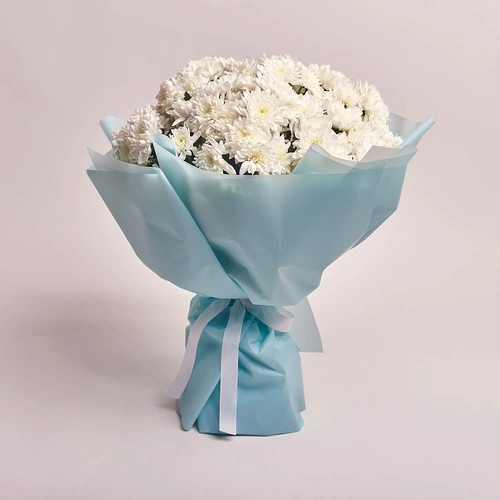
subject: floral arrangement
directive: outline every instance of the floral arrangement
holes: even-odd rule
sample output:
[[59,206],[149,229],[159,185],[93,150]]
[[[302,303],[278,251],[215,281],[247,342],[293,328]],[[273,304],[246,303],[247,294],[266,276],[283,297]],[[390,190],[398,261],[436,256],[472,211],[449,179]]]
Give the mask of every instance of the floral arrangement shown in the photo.
[[353,162],[361,160],[372,146],[397,147],[403,140],[389,130],[389,111],[376,87],[365,82],[354,81],[327,65],[311,64],[307,66],[289,56],[264,56],[239,61],[231,58],[207,57],[190,63],[176,75],[162,83],[157,98],[156,106],[149,105],[137,110],[124,126],[115,131],[112,139],[113,155],[118,160],[144,166],[156,165],[157,161],[152,146],[153,135],[164,134],[171,139],[180,158],[202,169],[227,174],[290,174],[312,144],[320,145],[332,156]]
[[189,307],[185,355],[167,395],[178,400],[177,408],[184,430],[196,426],[200,432],[265,436],[300,431],[305,401],[299,352],[322,352],[321,340],[307,296],[320,285],[323,271],[343,254],[372,235],[397,209],[408,164],[416,152],[419,141],[435,121],[430,117],[418,124],[389,112],[375,86],[350,79],[326,65],[304,65],[285,55],[241,60],[208,57],[188,64],[181,72],[161,84],[156,103],[137,110],[127,122],[108,115],[100,123],[112,146],[112,155],[89,151],[93,163],[87,173],[140,260],[161,278],[195,294]]

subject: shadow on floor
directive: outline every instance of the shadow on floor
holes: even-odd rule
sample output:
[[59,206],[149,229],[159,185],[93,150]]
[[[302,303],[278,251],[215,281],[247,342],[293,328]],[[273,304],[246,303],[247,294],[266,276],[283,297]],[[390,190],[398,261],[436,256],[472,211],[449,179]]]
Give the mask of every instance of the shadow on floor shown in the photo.
[[[115,387],[143,391],[148,394],[164,394],[173,380],[180,365],[184,350],[184,333],[187,311],[182,311],[181,305],[167,308],[161,303],[129,296],[80,294],[27,294],[14,301],[20,306],[10,311],[7,327],[13,334],[11,340],[20,348],[31,352],[34,373],[53,368],[55,374],[67,374],[69,379],[76,378],[98,379]],[[153,395],[152,404],[175,411],[175,401],[166,399],[160,403]]]

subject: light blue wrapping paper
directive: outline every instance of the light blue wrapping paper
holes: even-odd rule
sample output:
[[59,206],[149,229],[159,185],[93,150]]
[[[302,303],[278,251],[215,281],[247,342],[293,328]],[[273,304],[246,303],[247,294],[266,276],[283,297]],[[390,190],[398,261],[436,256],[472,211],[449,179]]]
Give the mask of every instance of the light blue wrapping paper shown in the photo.
[[[289,333],[277,332],[263,323],[246,310],[239,347],[238,371],[237,426],[238,435],[272,435],[299,431],[304,423],[300,413],[305,409],[305,403],[299,350]],[[196,361],[190,380],[178,403],[178,407],[183,427],[189,430],[197,420],[199,432],[219,434],[220,367],[221,363],[222,333],[228,322],[230,305],[210,323],[205,329],[198,345]],[[192,325],[200,313],[215,299],[196,295],[192,300],[189,313],[189,320]]]
[[[396,115],[391,115],[391,129],[403,137],[403,145],[398,149],[375,147],[357,164],[334,158],[319,146],[312,146],[290,176],[232,176],[203,171],[179,159],[170,140],[165,135],[155,136],[154,146],[160,167],[138,167],[89,150],[93,165],[88,170],[89,176],[139,258],[160,277],[199,295],[192,302],[189,315],[191,324],[212,298],[249,298],[254,305],[286,306],[297,316],[289,334],[277,332],[265,325],[247,311],[240,345],[239,362],[237,427],[239,434],[269,435],[299,430],[302,425],[300,412],[305,408],[298,350],[321,352],[321,340],[306,297],[319,285],[324,269],[351,248],[362,242],[380,226],[397,208],[408,163],[415,153],[418,141],[434,122],[431,118],[416,124]],[[200,432],[218,433],[218,384],[220,376],[220,344],[225,326],[224,319],[228,311],[224,311],[205,328],[199,344],[192,378],[178,403],[184,428],[189,428],[197,421]],[[123,122],[108,116],[100,122],[108,138]]]

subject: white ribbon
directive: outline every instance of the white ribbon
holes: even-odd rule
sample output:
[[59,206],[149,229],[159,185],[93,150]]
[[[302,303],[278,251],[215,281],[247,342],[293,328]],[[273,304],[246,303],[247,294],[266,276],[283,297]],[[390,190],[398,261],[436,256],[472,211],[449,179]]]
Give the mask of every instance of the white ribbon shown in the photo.
[[[236,299],[231,307],[228,322],[223,335],[221,358],[220,399],[219,414],[219,431],[229,434],[236,435],[236,421],[238,377],[238,360],[239,346],[245,314],[245,310],[252,314],[269,327],[280,332],[287,332],[290,328],[293,321],[293,315],[283,307],[261,306],[256,306],[247,299]],[[194,366],[198,344],[202,333],[206,326],[229,305],[231,299],[215,299],[198,317],[191,327],[184,357],[179,371],[166,396],[178,399],[184,391],[189,381]]]
[[190,378],[195,362],[197,347],[202,333],[204,329],[208,324],[213,319],[229,305],[230,301],[229,299],[226,300],[214,300],[198,317],[193,324],[191,328],[187,343],[184,357],[179,371],[172,385],[167,393],[167,396],[178,399],[182,394]]

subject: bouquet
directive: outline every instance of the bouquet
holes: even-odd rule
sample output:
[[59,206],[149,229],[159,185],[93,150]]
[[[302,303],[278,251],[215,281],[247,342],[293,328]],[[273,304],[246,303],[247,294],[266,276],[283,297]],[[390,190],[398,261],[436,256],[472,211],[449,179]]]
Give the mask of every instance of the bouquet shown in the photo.
[[154,104],[138,109],[126,123],[110,116],[100,123],[113,148],[106,156],[89,150],[93,164],[87,173],[141,261],[160,277],[196,294],[189,309],[185,356],[168,395],[178,399],[178,411],[185,430],[196,424],[200,432],[254,435],[269,435],[299,431],[303,424],[301,413],[305,408],[299,351],[321,351],[321,340],[306,296],[318,287],[325,267],[373,233],[397,208],[408,163],[416,152],[416,144],[434,122],[430,117],[418,124],[390,113],[375,86],[353,80],[326,65],[305,65],[286,55],[241,60],[208,57],[188,64],[180,73],[162,83]]

